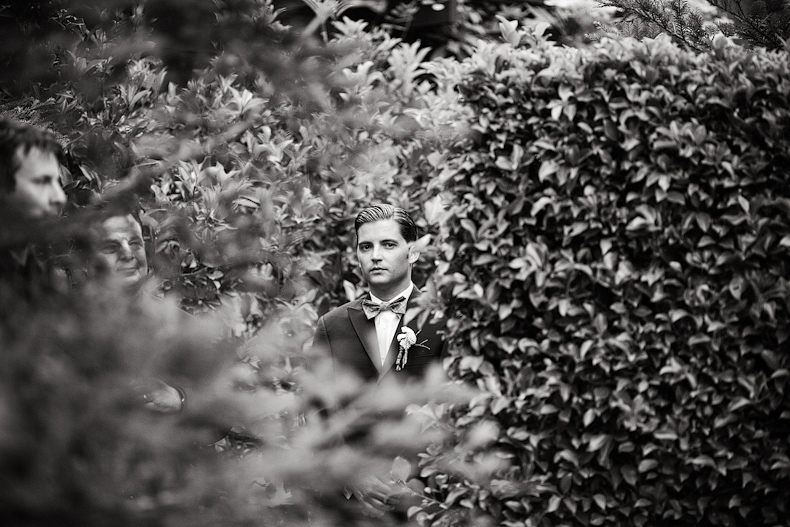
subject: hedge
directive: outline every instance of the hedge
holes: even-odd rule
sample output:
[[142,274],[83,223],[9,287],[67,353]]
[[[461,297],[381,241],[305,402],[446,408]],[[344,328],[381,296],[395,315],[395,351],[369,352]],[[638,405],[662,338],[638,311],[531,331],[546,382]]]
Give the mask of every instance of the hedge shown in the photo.
[[436,78],[447,89],[456,89],[466,112],[471,111],[470,136],[441,153],[445,161],[435,184],[446,203],[434,302],[443,302],[454,354],[447,364],[453,377],[477,384],[485,393],[452,415],[461,437],[484,438],[471,446],[467,438],[450,451],[432,450],[423,461],[423,475],[429,482],[423,507],[412,511],[426,525],[463,525],[481,516],[507,527],[566,525],[785,525],[790,499],[790,407],[786,393],[788,381],[790,202],[787,168],[790,149],[790,63],[787,52],[744,51],[718,36],[710,53],[696,54],[679,48],[668,39],[604,41],[586,50],[555,47],[540,35],[502,23],[506,44],[482,44],[475,55]]

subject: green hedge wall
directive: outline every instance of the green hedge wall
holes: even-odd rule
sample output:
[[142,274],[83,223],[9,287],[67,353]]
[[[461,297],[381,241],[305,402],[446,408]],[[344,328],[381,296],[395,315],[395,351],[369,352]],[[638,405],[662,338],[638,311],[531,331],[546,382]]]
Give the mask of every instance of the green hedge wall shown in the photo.
[[[456,87],[472,117],[469,139],[448,153],[437,186],[447,188],[438,283],[454,345],[450,374],[477,384],[486,392],[454,415],[459,428],[495,430],[491,440],[458,446],[455,452],[434,452],[423,461],[430,496],[450,509],[426,505],[418,515],[425,524],[459,524],[482,513],[501,525],[785,525],[790,494],[788,375],[790,216],[789,154],[790,150],[790,63],[787,53],[746,52],[718,36],[710,53],[695,54],[676,47],[667,39],[605,41],[587,50],[553,47],[537,31],[527,34],[503,22],[504,45],[487,45],[438,82]],[[488,472],[472,476],[449,459],[463,451],[466,460],[495,458]]]

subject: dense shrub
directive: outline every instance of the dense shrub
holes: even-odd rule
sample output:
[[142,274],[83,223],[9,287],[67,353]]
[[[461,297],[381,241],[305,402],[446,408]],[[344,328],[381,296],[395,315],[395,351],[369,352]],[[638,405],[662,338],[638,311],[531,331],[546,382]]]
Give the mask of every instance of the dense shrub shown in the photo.
[[[745,52],[718,36],[710,53],[696,54],[680,49],[668,39],[606,41],[583,51],[554,47],[536,33],[517,32],[514,25],[502,25],[508,43],[485,45],[439,82],[459,90],[463,103],[473,110],[472,137],[447,153],[437,183],[447,204],[437,281],[455,351],[448,368],[453,376],[474,383],[487,392],[455,415],[459,433],[467,428],[489,440],[471,450],[462,442],[455,451],[431,451],[422,472],[433,480],[420,519],[434,525],[460,525],[482,514],[500,525],[782,525],[787,518],[790,415],[787,393],[788,368],[790,204],[787,170],[790,145],[790,64],[787,53]],[[486,474],[474,476],[468,464],[493,459]]]

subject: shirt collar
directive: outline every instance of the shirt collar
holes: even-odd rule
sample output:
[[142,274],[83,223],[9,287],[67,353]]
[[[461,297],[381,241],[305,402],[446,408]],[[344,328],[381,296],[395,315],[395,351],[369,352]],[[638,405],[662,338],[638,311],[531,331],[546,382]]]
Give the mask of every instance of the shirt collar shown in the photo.
[[[393,297],[394,300],[402,296],[407,300],[408,300],[412,292],[413,292],[414,284],[410,282],[406,289],[405,289],[398,294]],[[370,294],[371,301],[377,304],[381,304],[385,302],[371,293]]]

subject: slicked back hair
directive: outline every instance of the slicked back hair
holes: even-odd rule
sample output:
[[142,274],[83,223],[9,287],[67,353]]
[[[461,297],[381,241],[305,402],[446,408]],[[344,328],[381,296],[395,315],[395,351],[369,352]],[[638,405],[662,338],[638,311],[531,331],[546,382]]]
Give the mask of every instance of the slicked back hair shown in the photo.
[[51,132],[25,123],[7,118],[0,118],[0,192],[12,193],[16,187],[16,174],[20,166],[20,161],[17,156],[17,151],[21,149],[21,155],[27,155],[33,147],[45,153],[50,153],[55,155],[59,163],[63,164],[63,150],[55,135]]
[[365,224],[377,221],[390,219],[395,220],[404,239],[408,242],[415,242],[417,239],[417,228],[411,216],[402,208],[384,204],[366,207],[358,214],[355,220],[355,231],[358,237],[360,227]]

